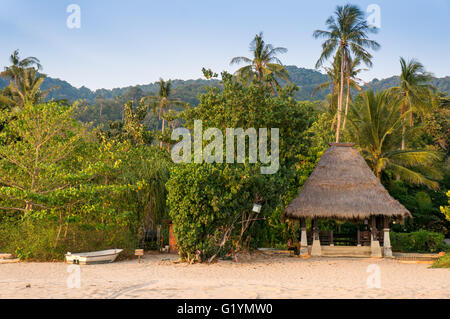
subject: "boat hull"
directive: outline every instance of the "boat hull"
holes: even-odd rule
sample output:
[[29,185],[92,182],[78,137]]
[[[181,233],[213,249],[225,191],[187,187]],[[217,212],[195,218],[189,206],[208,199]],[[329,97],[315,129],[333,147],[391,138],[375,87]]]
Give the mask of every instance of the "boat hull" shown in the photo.
[[66,254],[66,262],[72,264],[79,264],[83,265],[94,264],[101,264],[114,262],[119,254],[123,249],[114,249],[108,250],[95,252],[79,253],[73,253],[75,254],[70,253]]

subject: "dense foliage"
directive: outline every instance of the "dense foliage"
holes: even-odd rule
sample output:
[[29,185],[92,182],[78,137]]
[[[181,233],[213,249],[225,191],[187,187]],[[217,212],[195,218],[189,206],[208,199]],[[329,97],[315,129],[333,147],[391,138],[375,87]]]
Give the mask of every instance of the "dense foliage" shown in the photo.
[[[326,23],[326,30],[316,30],[313,36],[324,39],[317,66],[324,66],[326,73],[283,65],[277,56],[287,50],[267,44],[258,33],[251,44],[252,56],[232,59],[237,63],[246,63],[233,75],[223,72],[220,77],[210,69],[202,69],[206,80],[172,80],[111,90],[101,89],[94,92],[84,87],[77,89],[64,81],[47,77],[41,71],[40,61],[34,57],[21,58],[17,49],[10,57],[11,65],[4,68],[0,80],[0,252],[16,253],[21,259],[60,260],[67,251],[85,251],[110,248],[124,248],[127,255],[140,245],[143,231],[154,230],[168,219],[172,220],[181,258],[191,262],[211,260],[218,256],[235,255],[242,249],[260,247],[279,247],[298,236],[298,224],[283,218],[284,207],[296,196],[330,141],[353,142],[377,177],[393,197],[401,202],[414,216],[401,223],[391,223],[393,249],[405,251],[432,251],[445,250],[441,239],[450,232],[449,202],[450,90],[450,78],[433,78],[417,60],[400,59],[399,76],[363,84],[358,77],[361,62],[371,67],[372,52],[380,46],[368,37],[373,31],[367,24],[363,13],[356,5],[339,6]],[[223,135],[224,140],[202,140],[203,146],[219,154],[221,145],[225,151],[226,128],[246,130],[268,128],[268,151],[279,128],[279,157],[274,174],[263,174],[261,168],[268,166],[267,162],[250,160],[250,137],[245,137],[246,144],[241,161],[227,162],[218,155],[214,163],[173,163],[170,152],[177,140],[171,138],[176,127],[183,127],[195,134],[195,121],[202,121],[201,134],[213,127]],[[356,232],[357,223],[326,220],[319,223],[321,230],[331,229],[350,234]],[[440,262],[448,264],[448,253]],[[268,157],[277,154],[269,150]]]
[[418,252],[431,253],[440,251],[445,248],[446,245],[443,243],[444,235],[439,233],[430,232],[423,230],[415,232],[407,233],[397,233],[393,232],[391,235],[391,242],[393,251],[406,252]]
[[[307,151],[305,131],[313,124],[315,111],[312,104],[298,102],[291,96],[293,92],[283,90],[279,96],[272,96],[270,87],[255,83],[245,87],[224,73],[224,91],[212,87],[206,94],[201,96],[198,107],[186,110],[182,115],[188,127],[192,129],[194,120],[202,120],[203,130],[212,127],[219,128],[225,136],[225,128],[280,128],[280,167],[277,173],[264,175],[260,171],[261,163],[249,164],[247,154],[245,163],[239,164],[202,163],[180,164],[173,167],[168,185],[168,201],[181,256],[191,261],[196,258],[205,259],[215,255],[233,252],[242,246],[251,247],[263,246],[286,240],[286,225],[281,223],[281,213],[284,206],[295,194],[300,184],[306,179],[312,165],[308,165]],[[252,212],[254,202],[262,206],[261,212],[257,213]],[[296,170],[296,164],[300,157],[304,163]]]
[[45,259],[61,259],[66,251],[115,247],[124,247],[128,253],[137,245],[140,228],[152,228],[166,215],[165,184],[169,177],[169,159],[166,152],[152,146],[147,146],[128,135],[129,139],[105,139],[100,132],[99,138],[86,127],[80,125],[73,119],[76,106],[67,107],[53,103],[26,105],[18,111],[6,113],[2,119],[6,124],[0,134],[0,203],[1,215],[0,250],[19,254],[22,258]]
[[[99,89],[94,91],[85,87],[77,88],[73,86],[66,81],[50,77],[46,77],[43,82],[42,89],[46,90],[50,88],[56,88],[48,94],[47,99],[66,100],[73,102],[80,100],[85,100],[92,110],[92,114],[84,118],[85,122],[98,121],[98,117],[101,100],[103,104],[103,108],[105,116],[104,122],[121,119],[122,109],[123,104],[120,98],[133,88],[138,88],[147,94],[156,95],[158,90],[157,82],[149,84],[111,89]],[[323,83],[329,81],[329,77],[325,74],[312,69],[303,68],[292,65],[286,66],[291,82],[297,85],[299,89],[294,96],[297,100],[325,100],[327,95],[332,90],[322,90],[311,96],[314,89]],[[220,86],[218,80],[214,80],[196,79],[198,80],[173,80],[173,97],[178,98],[192,105],[197,105],[199,102],[199,95],[206,92],[206,87],[210,86],[212,81],[213,86]],[[378,91],[386,90],[399,84],[398,75],[384,79],[375,79],[365,84],[363,88]],[[433,77],[431,84],[436,87],[439,91],[450,95],[450,76],[440,78]],[[8,85],[8,80],[0,78],[0,90]],[[285,81],[280,81],[281,85],[285,85]]]

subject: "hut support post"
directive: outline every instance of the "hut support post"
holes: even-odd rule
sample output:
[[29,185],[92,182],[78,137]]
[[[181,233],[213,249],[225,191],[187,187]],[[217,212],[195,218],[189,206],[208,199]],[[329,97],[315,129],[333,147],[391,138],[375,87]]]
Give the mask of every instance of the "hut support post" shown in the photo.
[[357,231],[357,245],[358,247],[361,246],[361,236],[359,228]]
[[371,216],[371,257],[382,257],[380,245],[378,240],[377,239],[376,219],[376,217],[375,216]]
[[301,238],[300,243],[300,256],[304,256],[308,255],[307,235],[306,230],[306,220],[305,218],[301,218],[300,221]]
[[389,221],[390,221],[389,217],[385,216],[383,218],[384,229],[383,230],[384,234],[383,247],[383,256],[386,257],[392,257],[392,249],[390,241],[390,236]]
[[320,240],[319,236],[319,232],[317,224],[317,219],[314,218],[313,221],[313,242],[311,252],[311,256],[320,256],[322,255],[321,250]]
[[334,237],[333,230],[331,230],[330,233],[330,246],[334,246]]

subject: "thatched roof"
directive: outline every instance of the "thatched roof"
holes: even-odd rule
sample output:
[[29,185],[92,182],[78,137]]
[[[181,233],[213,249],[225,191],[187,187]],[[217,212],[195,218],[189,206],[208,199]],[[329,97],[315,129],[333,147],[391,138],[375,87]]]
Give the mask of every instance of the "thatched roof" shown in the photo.
[[331,147],[325,151],[313,172],[300,191],[297,197],[287,207],[285,216],[291,218],[312,217],[342,219],[363,219],[375,215],[381,215],[395,217],[406,217],[411,215],[407,209],[396,200],[392,198],[376,177],[358,151],[351,146],[354,144],[342,144],[330,143]]

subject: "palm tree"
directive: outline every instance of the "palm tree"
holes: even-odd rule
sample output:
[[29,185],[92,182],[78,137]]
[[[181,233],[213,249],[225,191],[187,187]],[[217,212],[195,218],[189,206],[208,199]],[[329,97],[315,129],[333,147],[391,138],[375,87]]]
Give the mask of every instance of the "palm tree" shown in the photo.
[[372,91],[366,91],[359,96],[352,107],[349,119],[351,124],[349,128],[356,144],[380,181],[383,174],[388,177],[393,177],[401,179],[413,184],[421,185],[425,185],[430,188],[437,189],[439,184],[435,181],[441,178],[441,174],[435,169],[433,164],[440,160],[439,154],[435,152],[424,150],[414,150],[404,151],[397,148],[400,137],[401,124],[404,118],[408,115],[409,111],[402,114],[400,108],[401,99],[396,95],[391,94],[387,91],[379,93],[375,93]]
[[377,49],[381,46],[376,42],[369,39],[367,34],[370,32],[374,33],[377,29],[369,27],[364,14],[356,5],[347,5],[343,6],[337,6],[335,12],[335,16],[331,16],[327,19],[326,23],[328,31],[320,30],[314,31],[313,36],[316,38],[324,38],[325,40],[322,44],[322,52],[316,64],[316,68],[319,68],[335,51],[339,51],[342,56],[340,70],[340,89],[338,101],[337,125],[336,136],[336,142],[339,142],[340,134],[340,128],[344,82],[344,64],[350,60],[350,53],[353,52],[354,56],[362,60],[366,65],[371,66],[372,55],[365,49]]
[[321,84],[314,88],[310,96],[313,97],[317,91],[329,88],[331,85],[331,94],[327,95],[326,98],[328,101],[327,105],[328,105],[327,111],[329,112],[331,117],[333,118],[332,123],[332,128],[333,132],[336,128],[336,115],[337,117],[336,102],[338,97],[337,94],[340,84],[340,56],[339,51],[335,56],[331,67],[323,67],[327,75],[330,80]]
[[[428,113],[432,105],[432,87],[428,84],[432,77],[431,73],[426,72],[424,67],[421,63],[414,59],[410,60],[407,63],[402,56],[400,60],[401,67],[400,82],[399,86],[389,89],[394,93],[399,95],[402,97],[401,106],[401,115],[402,115],[409,111],[410,126],[413,126],[413,114],[416,113],[424,114]],[[405,134],[406,136],[406,118],[402,124],[402,134],[401,149],[406,150]]]
[[359,78],[357,78],[357,75],[364,70],[368,69],[360,69],[356,68],[361,64],[361,60],[358,57],[353,60],[350,59],[346,65],[346,73],[345,75],[347,83],[347,90],[346,103],[343,123],[342,128],[343,132],[345,130],[347,121],[348,111],[350,96],[350,91],[352,88],[362,92],[362,88],[359,84],[362,80]]
[[20,60],[19,54],[19,50],[15,50],[10,56],[10,61],[12,65],[4,68],[4,71],[0,74],[2,78],[10,77],[10,83],[14,82],[17,85],[19,77],[23,74],[24,70],[28,68],[34,67],[39,71],[42,67],[38,58],[32,57],[28,57]]
[[274,47],[270,44],[266,44],[263,38],[263,33],[261,32],[256,35],[250,44],[250,50],[253,54],[253,58],[241,57],[235,57],[231,60],[230,65],[244,63],[248,64],[238,69],[235,74],[242,82],[249,82],[253,80],[262,81],[267,81],[272,86],[279,86],[276,78],[280,78],[289,82],[289,77],[288,72],[282,62],[277,58],[277,54],[287,53],[287,49],[282,47]]
[[32,57],[28,57],[20,60],[19,50],[15,50],[10,57],[11,66],[5,67],[3,72],[0,75],[4,78],[9,78],[10,84],[4,89],[0,100],[3,104],[7,104],[21,106],[28,102],[32,103],[36,103],[45,98],[48,93],[57,87],[51,88],[42,92],[40,88],[46,76],[46,75],[38,72],[42,67],[38,58]]
[[18,98],[17,104],[23,105],[29,102],[31,103],[35,103],[39,102],[41,98],[45,98],[45,97],[51,90],[47,90],[41,93],[40,87],[45,79],[46,75],[38,73],[37,69],[31,68],[26,68],[21,74],[17,81],[10,84],[9,88],[12,94]]
[[53,90],[58,87],[56,86],[43,91],[42,92],[40,88],[46,76],[45,74],[39,73],[37,69],[33,68],[27,68],[22,71],[20,77],[18,77],[17,82],[12,82],[7,88],[9,91],[13,101],[19,106],[23,106],[27,103],[38,103],[43,99]]
[[[170,106],[184,106],[184,103],[180,99],[174,98],[170,98],[172,82],[170,81],[172,80],[164,81],[161,77],[158,83],[159,89],[157,97],[151,96],[144,97],[143,100],[149,100],[154,102],[153,106],[153,110],[158,113],[159,120],[162,120],[162,127],[161,132],[164,133],[165,129],[165,120],[164,115],[166,111],[170,111]],[[160,143],[160,147],[162,147],[162,140]]]
[[[333,104],[336,99],[336,93],[339,89],[340,85],[340,67],[341,63],[340,52],[338,51],[335,57],[333,62],[332,67],[324,67],[325,70],[330,80],[330,81],[322,83],[313,90],[311,96],[313,96],[319,90],[325,89],[332,86],[332,90],[330,100],[330,106],[331,110],[334,114],[334,117],[336,117],[336,110]],[[360,72],[368,69],[358,69],[357,67],[361,64],[361,60],[358,57],[353,60],[349,60],[349,64],[346,64],[346,70],[345,74],[347,93],[345,110],[343,123],[342,130],[345,130],[346,126],[348,112],[348,108],[350,99],[350,90],[355,89],[359,91],[363,91],[359,84],[362,80],[356,77]]]
[[340,66],[341,62],[339,51],[335,56],[331,67],[324,67],[325,72],[330,80],[321,84],[314,88],[310,96],[313,97],[317,91],[329,88],[331,86],[332,88],[330,104],[330,107],[334,112],[335,108],[333,103],[336,93],[339,89],[340,73]]

